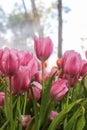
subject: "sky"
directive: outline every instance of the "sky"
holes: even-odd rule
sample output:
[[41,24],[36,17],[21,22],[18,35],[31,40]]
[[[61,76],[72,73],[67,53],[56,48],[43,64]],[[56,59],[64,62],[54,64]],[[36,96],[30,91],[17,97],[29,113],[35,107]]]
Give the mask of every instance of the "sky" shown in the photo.
[[[77,51],[85,58],[84,52],[87,48],[87,42],[86,36],[87,38],[87,15],[86,17],[87,9],[87,0],[62,0],[63,2],[63,6],[68,6],[71,10],[70,12],[66,14],[63,11],[63,22],[64,20],[63,25],[63,53],[67,50],[75,50]],[[0,4],[4,9],[6,12],[10,13],[10,12],[12,9],[14,4],[17,0],[0,0]],[[56,45],[57,47],[57,40],[58,42],[57,35],[58,37],[57,30],[55,30],[55,33],[51,35],[52,34],[47,34],[50,35],[53,41],[55,47]],[[56,54],[53,54],[50,59],[51,60],[48,60],[54,64],[55,63],[55,58],[56,60],[57,56]],[[47,3],[46,5],[47,5],[48,7],[52,0],[45,0],[43,1]],[[30,4],[29,0],[25,0],[27,4],[25,5],[29,6]],[[54,20],[53,25],[55,28],[55,22]],[[21,0],[18,0],[18,2],[21,3]],[[82,41],[84,40],[80,40],[82,39],[86,39],[86,40]],[[51,59],[53,59],[54,61],[52,62]],[[82,49],[83,47],[83,51]]]
[[[64,27],[64,43],[63,48],[68,49],[75,49],[75,50],[80,52],[81,54],[82,52],[81,46],[84,45],[86,46],[85,48],[87,49],[87,43],[86,43],[87,41],[84,41],[84,42],[80,39],[85,38],[87,37],[87,15],[86,17],[87,9],[87,0],[64,0],[65,2],[67,1],[66,5],[70,5],[69,6],[71,9],[70,13],[65,16],[68,21],[63,27]],[[66,44],[68,44],[67,46],[66,48]]]

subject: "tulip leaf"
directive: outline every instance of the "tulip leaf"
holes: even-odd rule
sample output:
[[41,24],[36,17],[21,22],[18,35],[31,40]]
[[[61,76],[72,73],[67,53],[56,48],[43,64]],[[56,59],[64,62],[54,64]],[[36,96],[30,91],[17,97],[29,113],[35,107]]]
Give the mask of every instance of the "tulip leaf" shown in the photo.
[[[73,130],[71,129],[76,130],[74,129],[78,130],[83,130],[85,124],[84,115],[84,111],[85,111],[83,107],[82,106],[82,110],[81,108],[76,111],[67,123],[67,126],[63,129],[66,130]],[[77,129],[76,127],[77,125]],[[81,125],[81,126],[80,127],[80,125]],[[79,129],[79,128],[80,128],[81,129]]]
[[84,86],[87,90],[87,74],[83,79]]
[[64,118],[68,112],[70,112],[71,109],[82,101],[84,100],[82,99],[78,99],[80,100],[77,100],[74,102],[70,104],[59,113],[57,117],[53,120],[48,129],[49,130],[55,130],[56,128],[59,124]]
[[82,109],[82,114],[79,118],[76,124],[76,130],[83,130],[83,129],[85,125],[85,121],[86,123],[85,118],[85,110],[83,106]]
[[[44,94],[42,96],[41,106],[40,111],[40,115],[39,124],[41,125],[45,119],[46,112],[47,113],[49,112],[47,112],[49,101],[50,103],[50,90],[52,83],[53,80],[56,73],[54,73],[51,78],[48,79],[45,85],[44,92]],[[49,105],[49,108],[51,108],[51,105]],[[45,106],[45,110],[44,108]]]

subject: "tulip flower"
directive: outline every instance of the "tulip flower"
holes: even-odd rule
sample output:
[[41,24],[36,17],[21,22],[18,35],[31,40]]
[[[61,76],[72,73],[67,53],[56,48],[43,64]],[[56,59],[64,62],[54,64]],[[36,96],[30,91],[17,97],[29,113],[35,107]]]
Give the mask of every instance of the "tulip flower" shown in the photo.
[[20,67],[18,72],[12,77],[12,86],[13,94],[17,94],[22,93],[28,90],[30,82],[31,78],[30,80],[30,75],[29,68],[27,67],[22,67],[24,66]]
[[67,74],[63,74],[62,77],[62,79],[64,79],[68,80],[69,84],[69,87],[74,87],[77,82],[79,78],[79,76],[75,75],[72,76]]
[[82,59],[80,54],[79,53],[72,50],[68,51],[66,51],[63,56],[61,62],[62,67],[63,71],[65,74],[74,75],[79,75],[81,66]]
[[[42,83],[42,71],[37,71],[37,72],[34,76],[35,81],[40,82],[38,83]],[[49,74],[45,69],[44,74],[44,81],[47,81],[48,77],[49,79]]]
[[28,123],[31,118],[31,116],[29,115],[22,115],[22,126],[24,130],[27,126],[28,124]]
[[52,121],[55,119],[58,114],[58,112],[56,111],[51,111],[49,116],[49,120]]
[[67,80],[59,79],[53,83],[51,88],[50,93],[51,98],[55,101],[60,101],[65,95],[68,91],[68,81]]
[[28,64],[28,67],[30,71],[32,77],[33,75],[34,77],[35,72],[36,74],[38,70],[38,64],[37,60],[33,57]]
[[[37,101],[39,100],[41,95],[40,92],[41,92],[40,89],[34,86],[35,87],[32,87],[34,95]],[[29,91],[29,100],[32,101],[33,97],[31,91]]]
[[5,94],[4,92],[0,92],[0,106],[2,106],[3,108],[4,104]]
[[53,45],[52,41],[49,37],[43,38],[39,38],[35,36],[34,39],[34,47],[37,58],[41,61],[44,61],[48,59],[49,58],[53,51]]
[[27,66],[30,61],[33,57],[32,54],[31,55],[29,51],[20,51],[21,59],[21,65],[26,66]]
[[14,49],[4,48],[5,49],[1,49],[0,52],[0,69],[5,75],[12,76],[18,71],[20,64],[20,57],[18,51]]
[[82,60],[81,68],[80,75],[81,76],[85,76],[83,75],[87,74],[87,61],[86,60]]

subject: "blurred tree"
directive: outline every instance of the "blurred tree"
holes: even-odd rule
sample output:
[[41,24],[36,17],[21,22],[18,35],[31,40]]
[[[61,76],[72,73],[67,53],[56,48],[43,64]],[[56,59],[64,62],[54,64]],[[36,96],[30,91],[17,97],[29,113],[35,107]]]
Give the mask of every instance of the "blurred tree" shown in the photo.
[[62,55],[62,0],[58,0],[58,57],[60,58]]
[[16,43],[17,44],[22,43],[23,44],[24,42],[24,45],[29,37],[33,37],[34,35],[33,20],[30,16],[30,14],[26,12],[24,11],[26,10],[22,11],[23,6],[25,10],[24,3],[22,8],[21,6],[20,6],[16,3],[14,7],[14,9],[9,16],[8,19],[7,27],[10,29],[11,29],[11,30],[14,35],[14,45]]
[[36,29],[40,37],[43,37],[43,27],[41,25],[40,21],[40,17],[38,13],[38,11],[36,7],[35,0],[31,0],[32,8],[34,19]]
[[58,57],[61,58],[62,56],[62,41],[63,39],[62,34],[63,26],[63,22],[62,11],[64,10],[65,13],[68,13],[70,10],[70,8],[66,6],[63,6],[63,4],[62,0],[58,0]]
[[15,4],[14,7],[13,11],[12,11],[8,17],[8,21],[7,25],[8,29],[10,29],[13,35],[14,40],[14,44],[17,44],[14,46],[16,46],[20,43],[26,43],[27,39],[32,39],[37,32],[40,37],[47,35],[51,35],[55,33],[55,29],[56,31],[58,26],[57,24],[58,16],[57,8],[57,4],[56,0],[51,3],[47,6],[45,6],[45,4],[44,0],[36,0],[38,1],[33,0],[29,1],[31,2],[31,7],[27,5],[26,7],[26,1],[22,0],[21,1],[22,5],[18,5],[18,3]]

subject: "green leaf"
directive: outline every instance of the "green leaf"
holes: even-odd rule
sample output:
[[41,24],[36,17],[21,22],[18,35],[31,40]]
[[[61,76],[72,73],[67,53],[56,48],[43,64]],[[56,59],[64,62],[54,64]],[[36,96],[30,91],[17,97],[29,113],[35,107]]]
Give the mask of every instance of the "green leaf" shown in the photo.
[[71,109],[82,101],[84,100],[82,99],[80,99],[70,104],[58,114],[58,116],[53,120],[48,129],[49,130],[55,130],[56,128],[66,115],[69,111],[70,112]]
[[81,114],[82,114],[79,118],[76,124],[76,130],[83,130],[83,129],[85,125],[85,121],[86,123],[85,118],[85,110],[83,106],[82,105],[82,109],[81,112],[82,110]]
[[[84,108],[82,107],[82,109],[80,108],[73,115],[68,122],[67,125],[64,130],[72,130],[72,129],[75,130],[76,129],[76,130],[82,130],[84,126],[84,121],[83,120],[84,119],[84,112],[83,111],[85,111]],[[77,129],[75,128],[77,123]],[[82,121],[83,122],[83,124],[80,121]],[[81,125],[81,128],[80,125]],[[81,123],[79,124],[79,123]],[[79,128],[78,127],[79,127]],[[74,128],[74,129],[73,128]],[[80,128],[80,129],[79,129]]]
[[[45,85],[44,92],[43,96],[42,94],[42,99],[40,111],[40,117],[39,124],[41,125],[45,119],[45,117],[48,107],[47,107],[49,103],[50,99],[50,89],[52,84],[53,78],[54,80],[55,73],[54,73],[51,78],[49,78]],[[44,107],[45,107],[45,108],[44,109]]]

